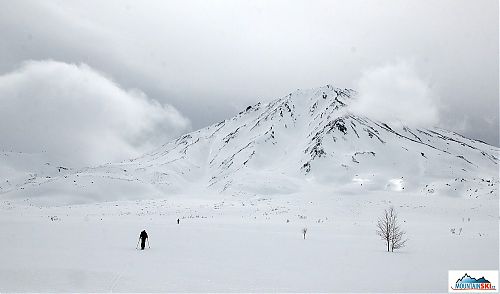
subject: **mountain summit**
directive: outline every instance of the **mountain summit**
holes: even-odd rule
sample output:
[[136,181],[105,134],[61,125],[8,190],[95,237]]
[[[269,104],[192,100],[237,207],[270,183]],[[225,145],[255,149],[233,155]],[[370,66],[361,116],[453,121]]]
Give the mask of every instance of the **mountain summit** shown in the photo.
[[180,137],[141,157],[117,164],[111,164],[70,172],[50,179],[39,177],[10,190],[9,194],[51,195],[76,194],[80,196],[78,201],[85,202],[103,198],[107,200],[161,197],[172,193],[183,194],[189,191],[207,191],[236,194],[247,193],[262,195],[285,194],[318,188],[345,194],[356,194],[377,191],[395,191],[403,193],[418,193],[425,196],[444,194],[459,197],[494,197],[498,192],[498,148],[462,136],[453,132],[437,128],[412,128],[402,125],[393,125],[350,113],[349,106],[357,94],[354,90],[338,88],[328,85],[317,89],[299,90],[266,104],[259,103],[248,107],[232,118]]

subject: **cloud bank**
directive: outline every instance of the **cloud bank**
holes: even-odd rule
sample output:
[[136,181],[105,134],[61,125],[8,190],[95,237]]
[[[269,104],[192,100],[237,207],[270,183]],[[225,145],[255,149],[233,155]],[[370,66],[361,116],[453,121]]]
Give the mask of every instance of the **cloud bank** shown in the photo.
[[[432,90],[441,98],[440,126],[499,146],[498,79],[499,49],[498,0],[472,1],[443,0],[435,1],[408,0],[404,1],[306,1],[265,0],[239,1],[225,0],[217,1],[151,0],[146,6],[142,1],[96,0],[74,1],[0,1],[0,74],[12,71],[22,61],[53,59],[70,63],[83,63],[108,74],[124,88],[139,88],[162,103],[172,105],[189,118],[194,128],[198,129],[230,117],[248,105],[270,101],[298,88],[312,88],[328,84],[355,89],[363,70],[387,64],[397,58],[414,61],[415,67],[432,85]],[[462,130],[454,128],[462,125],[467,122]]]
[[26,62],[18,69],[0,76],[0,150],[36,153],[44,153],[49,161],[73,166],[94,165],[106,162],[122,160],[136,156],[185,132],[190,128],[190,121],[172,106],[155,101],[139,90],[125,90],[105,75],[84,64],[75,64],[47,60]]
[[399,61],[395,63],[365,71],[357,83],[357,88],[359,95],[352,106],[352,112],[361,115],[392,124],[396,124],[403,123],[410,126],[436,126],[439,122],[439,112],[438,99],[426,82],[419,77],[411,63],[404,61]]

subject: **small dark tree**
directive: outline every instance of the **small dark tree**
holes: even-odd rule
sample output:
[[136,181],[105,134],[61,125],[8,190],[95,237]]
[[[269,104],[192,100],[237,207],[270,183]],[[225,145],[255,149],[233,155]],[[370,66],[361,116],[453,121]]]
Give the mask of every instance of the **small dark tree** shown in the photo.
[[306,239],[307,228],[303,228],[302,231],[304,239]]
[[386,244],[387,246],[387,251],[394,251],[394,249],[399,249],[405,246],[407,239],[403,238],[406,232],[402,230],[398,222],[397,214],[394,208],[390,207],[389,209],[384,210],[384,215],[378,219],[376,232]]
[[407,239],[403,238],[406,233],[404,230],[402,230],[399,224],[397,216],[397,214],[394,210],[393,215],[391,229],[390,240],[391,238],[391,250],[393,253],[394,249],[399,249],[405,246]]
[[392,207],[390,207],[389,210],[384,210],[384,215],[380,218],[378,219],[377,226],[377,230],[376,232],[378,236],[380,236],[382,240],[386,242],[387,246],[387,250],[388,252],[390,251],[391,231],[391,221],[392,215],[394,211]]

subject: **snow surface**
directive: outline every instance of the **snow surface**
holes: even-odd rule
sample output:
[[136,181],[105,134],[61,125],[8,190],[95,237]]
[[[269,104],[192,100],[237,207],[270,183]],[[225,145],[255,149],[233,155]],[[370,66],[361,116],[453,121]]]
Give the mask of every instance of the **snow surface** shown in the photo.
[[[53,207],[41,207],[3,201],[0,216],[2,241],[0,245],[0,292],[46,292],[185,292],[227,291],[246,292],[345,292],[402,291],[447,292],[447,271],[451,269],[498,269],[498,200],[481,200],[372,192],[367,195],[338,195],[324,190],[309,194],[294,194],[270,198],[253,195],[218,199],[219,195],[201,195],[151,200],[129,201]],[[403,228],[408,232],[408,246],[394,253],[385,252],[387,246],[375,235],[376,219],[388,205],[394,205],[399,213]],[[141,229],[149,231],[151,249],[135,250]],[[308,228],[305,241],[300,230]],[[175,222],[180,217],[180,226]]]
[[[157,292],[184,291],[289,292],[404,291],[447,292],[447,271],[454,269],[498,269],[498,163],[499,149],[446,130],[389,125],[349,113],[349,105],[355,91],[326,86],[318,89],[299,90],[265,105],[256,104],[232,118],[179,138],[142,157],[118,163],[86,168],[64,167],[52,162],[43,162],[40,156],[7,150],[0,152],[0,233],[4,238],[0,245],[0,292]],[[385,245],[375,233],[377,219],[388,206],[395,206],[409,239],[408,246],[394,253],[387,253]],[[150,234],[151,248],[144,251],[136,250],[137,238],[143,228]],[[303,227],[308,228],[306,241],[302,235]]]

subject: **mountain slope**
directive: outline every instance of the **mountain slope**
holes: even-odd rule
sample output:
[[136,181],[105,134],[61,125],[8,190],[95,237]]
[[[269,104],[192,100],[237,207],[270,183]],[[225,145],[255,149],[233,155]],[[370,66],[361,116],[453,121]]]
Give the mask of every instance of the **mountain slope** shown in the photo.
[[116,164],[109,164],[93,168],[86,168],[57,177],[48,178],[39,176],[20,186],[2,189],[6,197],[23,198],[35,198],[73,203],[123,199],[160,198],[170,194],[219,193],[268,195],[293,193],[299,191],[313,191],[318,188],[345,194],[355,194],[387,190],[411,193],[419,193],[425,196],[440,194],[461,197],[498,197],[498,148],[467,138],[455,133],[438,128],[426,129],[393,126],[348,112],[355,94],[353,90],[336,88],[328,85],[317,89],[299,90],[269,103],[250,106],[233,118],[183,136],[139,158]]

